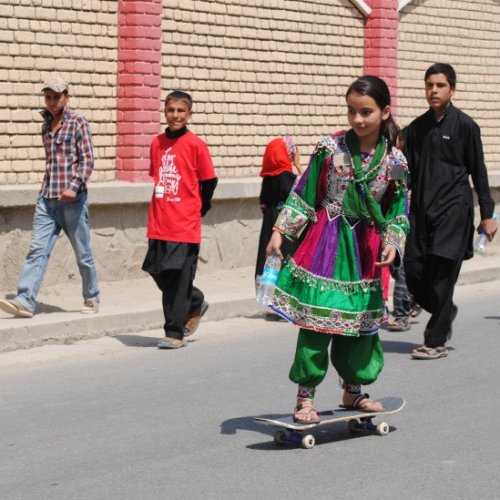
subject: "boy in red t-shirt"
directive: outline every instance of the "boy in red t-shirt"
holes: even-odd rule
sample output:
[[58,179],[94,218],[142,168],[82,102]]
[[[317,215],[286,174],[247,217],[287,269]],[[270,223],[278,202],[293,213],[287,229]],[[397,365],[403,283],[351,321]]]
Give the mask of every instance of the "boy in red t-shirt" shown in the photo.
[[165,103],[165,115],[168,126],[164,134],[159,135],[153,139],[150,150],[150,165],[149,174],[154,180],[154,191],[149,210],[147,232],[149,241],[148,250],[142,269],[151,275],[162,292],[162,302],[165,319],[165,338],[158,342],[158,348],[175,349],[186,345],[185,337],[194,332],[208,307],[201,290],[193,286],[201,238],[201,219],[210,209],[212,196],[217,184],[217,179],[208,147],[204,141],[186,128],[192,115],[192,100],[189,94],[176,90],[167,96]]

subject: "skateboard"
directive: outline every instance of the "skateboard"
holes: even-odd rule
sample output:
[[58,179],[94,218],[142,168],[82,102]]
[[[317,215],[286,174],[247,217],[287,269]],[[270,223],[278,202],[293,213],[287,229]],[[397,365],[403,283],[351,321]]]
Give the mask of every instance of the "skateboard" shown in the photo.
[[313,434],[309,432],[319,427],[330,425],[340,422],[348,422],[348,429],[351,433],[372,432],[382,436],[388,434],[389,430],[389,425],[385,422],[374,424],[371,420],[376,417],[393,414],[399,412],[405,405],[405,399],[398,397],[388,397],[377,400],[385,408],[379,412],[366,412],[340,407],[334,410],[327,411],[319,413],[320,422],[314,423],[298,423],[293,421],[293,415],[288,415],[278,419],[259,417],[254,417],[254,421],[264,425],[271,426],[280,428],[274,433],[274,441],[276,444],[293,443],[300,443],[303,448],[309,449],[314,447],[315,443],[315,438]]

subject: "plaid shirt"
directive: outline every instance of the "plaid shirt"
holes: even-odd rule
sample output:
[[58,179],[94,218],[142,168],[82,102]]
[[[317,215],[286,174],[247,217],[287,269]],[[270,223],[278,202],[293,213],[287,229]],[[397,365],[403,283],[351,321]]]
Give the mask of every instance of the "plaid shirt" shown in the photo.
[[76,114],[67,107],[64,108],[62,118],[61,127],[53,134],[51,130],[52,117],[46,108],[41,111],[44,121],[42,128],[42,137],[46,155],[46,170],[40,193],[44,198],[58,198],[65,189],[69,188],[78,193],[86,190],[86,183],[93,170],[94,162],[91,131],[88,123],[84,117]]

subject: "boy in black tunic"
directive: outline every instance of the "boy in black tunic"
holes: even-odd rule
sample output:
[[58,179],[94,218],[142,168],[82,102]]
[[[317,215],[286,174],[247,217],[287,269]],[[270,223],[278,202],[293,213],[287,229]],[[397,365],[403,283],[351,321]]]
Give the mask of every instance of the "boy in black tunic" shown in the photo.
[[478,231],[484,232],[491,242],[497,230],[497,223],[492,219],[495,207],[491,197],[479,128],[475,121],[453,105],[451,99],[455,92],[456,75],[452,65],[437,63],[429,67],[425,74],[425,93],[430,109],[412,122],[409,126],[405,153],[408,161],[412,183],[412,197],[410,213],[410,231],[408,236],[404,260],[407,284],[417,303],[432,314],[424,333],[424,345],[412,351],[412,357],[416,359],[435,359],[448,355],[444,344],[451,338],[453,321],[459,308],[453,303],[454,288],[463,260],[473,257],[472,243],[474,230],[473,222],[474,214],[473,199],[469,181],[470,176],[478,196],[481,219]]

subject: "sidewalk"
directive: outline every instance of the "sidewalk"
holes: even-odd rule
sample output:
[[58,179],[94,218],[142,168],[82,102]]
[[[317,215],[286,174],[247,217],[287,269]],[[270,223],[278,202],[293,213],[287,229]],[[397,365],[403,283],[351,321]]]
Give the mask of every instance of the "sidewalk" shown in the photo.
[[[163,324],[163,316],[161,306],[161,294],[151,278],[147,277],[142,279],[101,283],[101,305],[99,313],[92,315],[83,315],[79,311],[82,305],[80,285],[72,285],[65,288],[42,288],[38,300],[37,314],[29,319],[11,317],[0,310],[0,352],[51,344],[71,343],[86,338],[92,338],[142,330],[161,329]],[[198,275],[195,284],[203,290],[210,307],[203,320],[215,321],[237,316],[248,316],[264,313],[264,309],[256,303],[253,280],[254,267],[247,267]],[[500,279],[500,250],[497,245],[492,245],[487,255],[483,256],[479,255],[468,261],[464,262],[458,284],[463,285]]]

